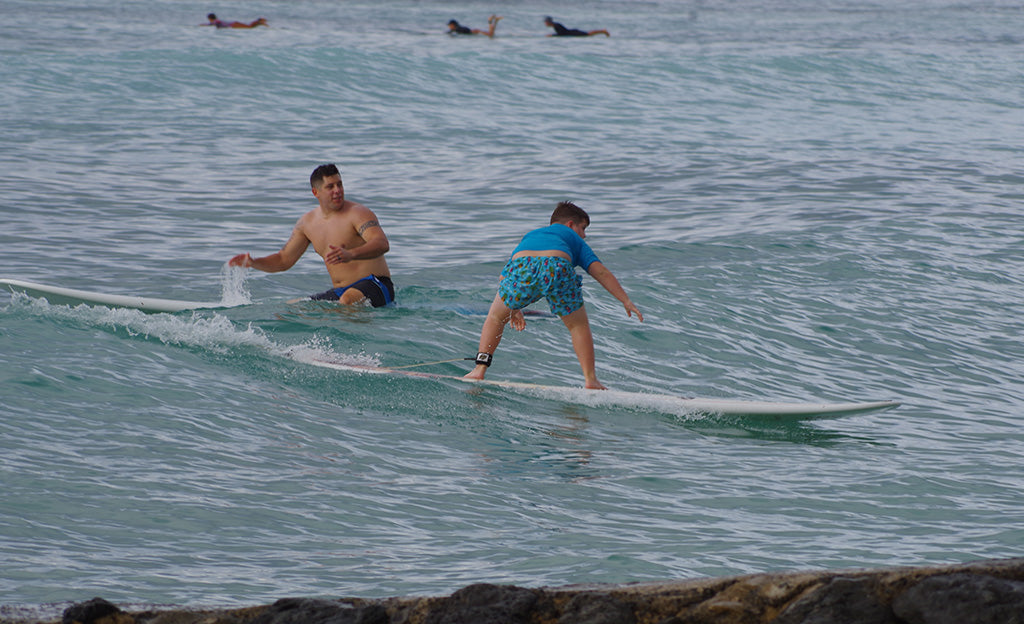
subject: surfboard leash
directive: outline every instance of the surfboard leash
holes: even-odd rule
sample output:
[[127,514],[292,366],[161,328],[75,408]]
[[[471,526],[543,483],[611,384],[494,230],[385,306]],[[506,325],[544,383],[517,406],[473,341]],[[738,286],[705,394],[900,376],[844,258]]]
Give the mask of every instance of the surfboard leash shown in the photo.
[[469,357],[457,358],[399,366],[389,366],[390,369],[397,370],[419,367],[447,363],[451,363],[461,361],[474,361],[475,364],[481,364],[490,367],[493,355],[485,353],[479,353],[474,357]]
[[463,358],[456,358],[444,360],[427,362],[420,363],[400,366],[390,366],[387,368],[396,370],[419,367],[440,364],[445,363],[449,363],[468,360],[472,361],[476,359],[472,357],[465,357]]

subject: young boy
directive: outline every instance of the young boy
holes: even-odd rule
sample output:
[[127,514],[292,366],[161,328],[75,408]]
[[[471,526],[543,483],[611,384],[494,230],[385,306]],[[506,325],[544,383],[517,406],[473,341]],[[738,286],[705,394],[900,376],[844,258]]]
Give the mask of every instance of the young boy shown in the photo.
[[581,291],[582,277],[576,274],[574,266],[580,266],[623,304],[628,316],[635,314],[642,323],[643,317],[614,276],[600,261],[583,239],[591,220],[586,212],[571,202],[560,202],[554,210],[549,226],[531,231],[525,235],[502,270],[498,292],[490,308],[482,329],[474,369],[464,377],[472,379],[483,379],[502,336],[505,325],[510,322],[517,331],[525,329],[525,319],[521,309],[543,297],[547,298],[552,312],[560,316],[569,331],[588,389],[605,389],[596,376],[593,340]]

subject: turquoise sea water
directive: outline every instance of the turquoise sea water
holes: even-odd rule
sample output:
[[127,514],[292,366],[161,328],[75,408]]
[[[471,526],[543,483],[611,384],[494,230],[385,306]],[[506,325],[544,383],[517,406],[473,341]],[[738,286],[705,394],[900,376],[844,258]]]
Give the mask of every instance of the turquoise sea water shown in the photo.
[[[0,293],[0,604],[42,609],[99,595],[117,602],[221,606],[258,604],[289,596],[441,594],[478,581],[530,586],[674,579],[778,570],[932,564],[1021,555],[1024,544],[1024,249],[1021,205],[1024,198],[1024,12],[1018,3],[915,0],[906,3],[782,0],[539,3],[263,1],[259,2],[0,0],[0,276],[122,294],[249,303],[228,309],[168,315],[61,305]],[[553,205],[573,198],[594,217],[587,239],[647,316],[640,325],[589,277],[585,287],[603,383],[623,390],[771,400],[902,400],[897,410],[812,423],[728,419],[584,405],[449,382],[330,372],[295,362],[295,352],[318,352],[343,361],[396,366],[472,355],[501,264],[524,230],[546,223]],[[326,288],[326,272],[313,253],[283,275],[228,273],[223,264],[235,252],[271,253],[313,202],[307,178],[314,166],[332,160],[342,168],[348,196],[376,210],[390,238],[397,308],[344,310],[285,301]],[[566,331],[557,320],[535,318],[524,333],[508,333],[490,374],[493,378],[571,385],[582,382]],[[550,39],[540,19],[547,13],[573,27],[610,29],[610,38]],[[211,9],[227,20],[268,17],[271,28],[229,32],[197,27]],[[492,11],[504,16],[495,39],[445,36],[448,19],[481,28]],[[468,367],[456,361],[425,369],[458,375]]]

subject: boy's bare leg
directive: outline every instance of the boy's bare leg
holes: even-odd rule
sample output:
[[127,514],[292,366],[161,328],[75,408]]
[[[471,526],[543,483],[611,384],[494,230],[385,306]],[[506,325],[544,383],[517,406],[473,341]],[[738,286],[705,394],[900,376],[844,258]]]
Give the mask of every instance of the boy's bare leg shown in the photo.
[[571,335],[573,346],[580,364],[585,380],[585,388],[592,389],[607,389],[597,380],[596,373],[595,353],[592,334],[585,307],[581,307],[575,311],[565,316],[561,317],[563,322],[569,330]]
[[[504,328],[512,316],[512,310],[505,305],[500,296],[496,294],[482,328],[480,340],[478,346],[478,352],[493,354],[497,348],[501,340]],[[464,378],[483,380],[488,366],[477,364]]]

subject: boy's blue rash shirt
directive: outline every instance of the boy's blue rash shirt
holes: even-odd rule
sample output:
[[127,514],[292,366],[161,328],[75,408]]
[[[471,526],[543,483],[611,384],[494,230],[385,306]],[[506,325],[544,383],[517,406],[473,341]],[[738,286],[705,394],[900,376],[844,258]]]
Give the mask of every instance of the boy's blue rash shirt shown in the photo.
[[558,250],[569,254],[570,259],[574,266],[580,266],[586,271],[592,263],[600,260],[583,239],[565,224],[557,223],[531,231],[524,235],[519,244],[512,253],[512,256],[521,251],[535,251]]

